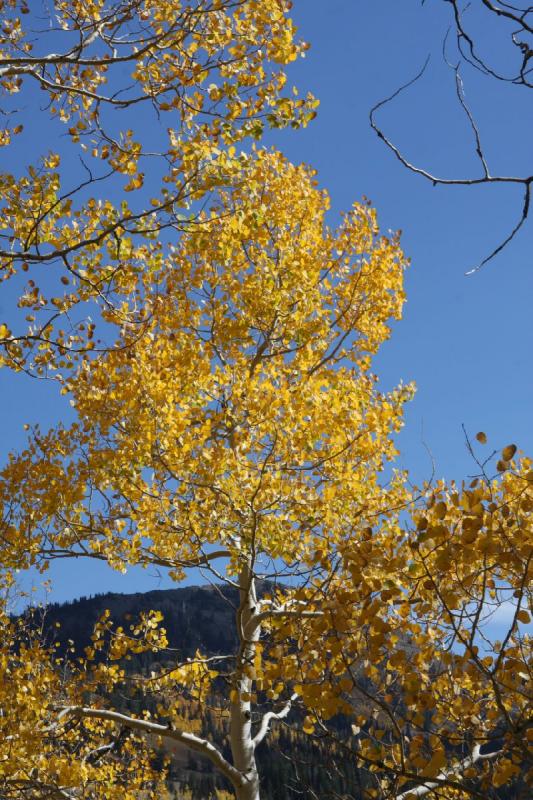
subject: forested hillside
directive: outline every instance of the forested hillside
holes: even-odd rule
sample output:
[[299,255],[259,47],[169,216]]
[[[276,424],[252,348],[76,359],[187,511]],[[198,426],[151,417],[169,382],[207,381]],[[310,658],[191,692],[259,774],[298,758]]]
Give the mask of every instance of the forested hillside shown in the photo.
[[[85,648],[90,646],[94,626],[107,610],[115,625],[130,628],[143,612],[156,611],[163,615],[162,625],[168,634],[167,660],[193,658],[197,649],[208,655],[230,653],[236,645],[235,631],[232,621],[238,601],[237,592],[227,587],[206,585],[130,594],[102,593],[61,604],[53,603],[42,609],[31,609],[27,614],[42,628],[47,639],[58,643],[60,652],[68,658],[83,655]],[[357,797],[357,786],[363,778],[355,766],[342,762],[342,754],[331,742],[312,739],[288,725],[278,724],[257,754],[264,776],[262,786],[266,800],[285,798],[311,800],[318,794],[321,798],[344,796]],[[172,798],[198,800],[224,800],[224,790],[232,797],[229,785],[217,775],[210,762],[177,745],[160,751],[160,758],[171,757],[169,790]],[[190,727],[203,732],[209,739],[227,735],[227,719],[209,701],[202,707],[195,701],[184,698],[179,711]],[[148,676],[161,654],[145,653],[131,655],[127,671],[134,676]],[[138,712],[134,697],[120,696],[116,702],[125,710]],[[338,718],[339,731],[343,731],[347,724]],[[266,583],[259,586],[263,592],[270,588]],[[340,757],[342,766],[334,764]]]
[[[141,615],[153,611],[162,614],[161,624],[167,634],[168,646],[165,652],[128,653],[127,670],[133,681],[149,679],[154,668],[171,668],[173,661],[192,659],[199,650],[208,657],[232,652],[236,645],[235,629],[232,623],[238,604],[238,592],[229,586],[205,585],[129,594],[103,593],[65,603],[52,603],[45,607],[29,609],[26,614],[49,642],[54,642],[65,661],[82,656],[86,648],[91,647],[94,628],[105,614],[116,628],[132,629]],[[300,718],[295,725],[277,723],[257,754],[263,777],[262,790],[265,800],[310,800],[331,798],[353,800],[363,796],[362,789],[368,785],[368,775],[332,738],[302,735]],[[229,785],[215,770],[209,760],[198,756],[182,745],[165,743],[157,757],[161,764],[170,758],[168,791],[172,800],[223,800],[233,796]],[[215,694],[203,704],[184,695],[179,705],[179,716],[187,722],[187,727],[211,739],[226,739],[224,751],[229,757],[228,732],[228,715],[220,712],[220,702]],[[502,787],[497,795],[502,800],[517,800],[528,797],[528,786],[520,779],[510,787]],[[134,690],[115,697],[118,708],[137,714],[141,711]],[[343,738],[350,733],[350,723],[340,715],[333,720],[332,728]],[[161,709],[158,703],[161,698],[155,695],[149,709],[156,716]],[[352,701],[368,714],[371,710],[360,696]],[[261,595],[273,590],[274,586],[264,582],[258,586]],[[222,681],[218,688],[224,692]]]
[[210,654],[230,652],[235,644],[235,633],[231,623],[238,602],[237,593],[229,587],[195,586],[182,588],[130,594],[104,593],[81,598],[72,602],[63,604],[53,603],[47,606],[45,616],[47,629],[56,630],[57,641],[64,644],[71,638],[78,654],[89,644],[94,625],[105,610],[109,610],[115,623],[126,627],[144,611],[160,611],[164,619],[163,625],[167,633],[170,648],[177,648],[181,658],[193,656],[197,649],[207,650]]

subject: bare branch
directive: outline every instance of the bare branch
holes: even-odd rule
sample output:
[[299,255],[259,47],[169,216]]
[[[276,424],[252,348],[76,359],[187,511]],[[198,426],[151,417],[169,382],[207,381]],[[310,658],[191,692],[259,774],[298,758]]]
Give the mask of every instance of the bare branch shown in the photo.
[[524,181],[525,189],[524,201],[522,209],[522,213],[517,223],[511,232],[504,241],[499,244],[489,255],[482,260],[478,266],[469,270],[464,274],[470,275],[475,273],[496,256],[508,245],[525,223],[529,215],[531,195],[531,187],[533,180],[533,176],[530,177]]
[[269,731],[271,722],[277,720],[285,719],[289,713],[293,704],[299,695],[293,693],[280,712],[267,712],[263,717],[258,731],[252,741],[255,748],[262,742]]
[[[520,185],[524,190],[524,198],[519,218],[509,234],[476,266],[465,273],[471,276],[503,251],[520,231],[529,216],[531,202],[531,186],[533,182],[533,174],[515,175],[494,175],[490,172],[486,156],[482,146],[479,128],[465,97],[463,79],[460,73],[460,62],[455,65],[450,63],[444,53],[445,61],[455,74],[456,92],[459,103],[466,116],[474,137],[476,155],[480,162],[483,174],[478,177],[442,177],[412,162],[383,130],[376,120],[376,113],[421,79],[425,72],[429,61],[429,56],[417,74],[387,97],[374,105],[369,113],[370,126],[378,136],[406,169],[430,181],[433,186],[441,185],[450,186],[469,186],[495,184]],[[531,89],[532,84],[527,80],[529,59],[533,57],[533,50],[517,36],[521,31],[530,34],[532,29],[526,18],[531,12],[531,7],[527,9],[518,9],[502,2],[498,7],[488,0],[481,0],[484,6],[493,13],[515,22],[520,26],[520,31],[512,34],[513,44],[520,49],[523,57],[520,75],[514,78],[501,75],[477,55],[473,38],[465,30],[462,20],[462,13],[456,0],[444,0],[453,7],[457,44],[461,59],[490,77],[509,83],[519,83]],[[469,52],[465,53],[465,42]]]

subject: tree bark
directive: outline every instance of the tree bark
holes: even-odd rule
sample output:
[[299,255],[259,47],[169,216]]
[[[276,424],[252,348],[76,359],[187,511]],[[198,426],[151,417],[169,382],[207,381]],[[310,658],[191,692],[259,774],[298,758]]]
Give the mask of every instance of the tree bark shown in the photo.
[[253,689],[252,673],[257,644],[260,634],[260,625],[253,625],[251,632],[248,624],[256,612],[257,606],[257,599],[254,575],[248,563],[243,567],[239,576],[240,600],[236,616],[237,630],[239,641],[239,648],[236,666],[235,681],[231,697],[230,712],[230,739],[233,763],[243,776],[243,784],[235,789],[237,800],[260,800],[260,788],[255,753],[255,745],[252,734],[251,693]]

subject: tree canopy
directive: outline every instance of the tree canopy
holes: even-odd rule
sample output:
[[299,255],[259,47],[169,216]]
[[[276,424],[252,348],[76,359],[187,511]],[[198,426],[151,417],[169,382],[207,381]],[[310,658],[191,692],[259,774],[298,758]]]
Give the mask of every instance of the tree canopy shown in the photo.
[[[0,35],[0,82],[4,99],[5,126],[0,141],[25,167],[18,172],[3,172],[0,183],[0,206],[3,217],[0,252],[1,277],[16,281],[20,307],[28,310],[25,329],[23,319],[0,321],[0,339],[5,363],[20,369],[29,364],[40,376],[51,366],[67,367],[76,353],[94,347],[91,327],[71,321],[80,302],[121,316],[114,297],[126,275],[143,266],[134,264],[124,239],[145,242],[147,248],[162,251],[174,234],[195,222],[201,200],[238,170],[234,147],[245,138],[260,138],[265,128],[305,125],[315,114],[316,100],[284,90],[286,79],[282,67],[304,53],[306,45],[295,41],[295,28],[287,14],[290,5],[283,0],[199,0],[191,3],[129,0],[122,2],[57,2],[51,12],[47,3],[2,2],[2,31]],[[36,131],[25,109],[44,104]],[[29,151],[36,156],[25,164]]]
[[[513,444],[505,447],[497,464],[477,456],[487,437],[469,444],[479,475],[462,487],[434,481],[418,490],[393,465],[404,405],[414,393],[410,385],[382,393],[372,370],[373,358],[402,314],[405,261],[397,235],[380,235],[374,209],[358,202],[332,227],[328,198],[310,167],[293,165],[277,151],[256,146],[237,152],[235,142],[258,134],[257,117],[273,125],[305,123],[315,102],[282,98],[283,77],[266,78],[269,62],[288,62],[300,52],[285,14],[290,3],[220,2],[181,4],[154,2],[58,4],[54,46],[63,55],[34,56],[14,21],[4,57],[6,91],[30,77],[54,95],[49,113],[74,117],[74,145],[96,137],[94,157],[108,161],[110,175],[90,178],[90,194],[77,212],[70,198],[45,194],[53,167],[43,167],[6,187],[19,198],[4,264],[8,278],[49,264],[67,290],[55,304],[59,321],[96,308],[96,322],[77,322],[69,334],[48,318],[51,300],[27,302],[47,319],[44,329],[4,334],[5,365],[43,375],[61,371],[60,388],[70,401],[76,421],[45,431],[30,427],[27,448],[11,456],[0,474],[2,575],[8,588],[16,571],[33,566],[45,571],[52,559],[97,559],[120,571],[135,565],[164,568],[177,583],[192,569],[235,590],[234,624],[238,645],[233,651],[184,659],[170,651],[160,614],[146,614],[124,629],[104,614],[83,657],[58,656],[28,619],[3,616],[0,775],[2,797],[105,800],[165,796],[165,762],[157,763],[161,747],[184,746],[210,760],[240,800],[260,800],[262,783],[255,753],[274,724],[290,724],[334,743],[342,758],[333,768],[356,764],[359,778],[350,798],[499,798],[508,786],[518,798],[527,786],[531,656],[527,604],[531,602],[533,470]],[[133,131],[114,151],[99,117],[109,102],[120,127],[138,105],[174,115],[170,150],[150,156],[146,143],[132,149]],[[148,210],[131,210],[121,192],[144,191],[138,163],[146,157],[164,165],[163,188]],[[214,709],[222,723],[218,742],[183,715],[183,699]],[[159,662],[148,676],[128,673],[127,655],[145,650],[156,652]],[[132,67],[134,83],[124,94],[108,76],[107,61]],[[507,632],[497,641],[491,632],[491,617],[502,610],[508,614]],[[203,82],[229,71],[230,80],[203,90]]]

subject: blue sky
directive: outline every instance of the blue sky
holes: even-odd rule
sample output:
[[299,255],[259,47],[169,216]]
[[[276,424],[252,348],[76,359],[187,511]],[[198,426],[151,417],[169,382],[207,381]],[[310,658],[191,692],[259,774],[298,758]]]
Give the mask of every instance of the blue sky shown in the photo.
[[[301,36],[312,44],[306,58],[291,69],[291,79],[304,91],[309,89],[321,99],[318,117],[305,131],[269,135],[267,142],[281,148],[293,161],[311,163],[318,171],[319,183],[331,192],[333,223],[338,212],[366,195],[377,209],[382,229],[403,230],[403,246],[412,263],[406,278],[407,301],[404,317],[374,363],[383,388],[391,388],[401,380],[417,383],[417,394],[406,413],[406,426],[399,439],[400,465],[409,468],[417,482],[429,477],[432,468],[426,447],[433,456],[437,476],[461,479],[475,469],[466,451],[461,424],[472,434],[485,430],[494,449],[515,441],[524,452],[533,454],[532,300],[533,296],[532,221],[499,257],[470,278],[464,275],[501,241],[513,226],[521,207],[520,190],[506,187],[436,188],[404,169],[369,129],[368,110],[418,71],[429,53],[432,57],[424,78],[379,114],[383,129],[420,165],[447,177],[479,174],[470,132],[455,98],[453,74],[442,61],[442,43],[450,22],[450,6],[441,0],[370,0],[295,0],[293,11]],[[486,152],[494,172],[531,172],[533,108],[524,89],[497,83],[465,69],[465,93],[478,119]],[[0,384],[3,411],[0,424],[3,453],[24,443],[23,423],[38,421],[45,427],[68,414],[68,407],[58,398],[56,388],[1,371]],[[105,590],[138,591],[168,586],[164,577],[136,570],[124,578],[100,566],[69,562],[53,566],[54,598],[60,600]],[[511,63],[500,28],[480,17],[478,30],[488,51],[501,53],[501,64]]]
[[[327,4],[312,0],[296,5],[301,33],[313,43],[307,59],[298,66],[298,83],[304,81],[322,99],[319,115],[308,132],[284,146],[288,156],[316,164],[321,182],[331,191],[334,209],[345,207],[365,194],[377,208],[382,227],[403,230],[403,247],[413,263],[406,277],[407,302],[404,316],[375,364],[384,386],[390,386],[399,380],[415,381],[419,391],[408,412],[400,443],[403,461],[419,478],[427,476],[429,467],[423,439],[433,454],[438,475],[460,478],[472,468],[465,450],[461,423],[470,431],[485,430],[495,448],[514,440],[525,452],[533,452],[531,413],[533,409],[533,380],[531,354],[533,341],[531,303],[533,280],[531,257],[532,224],[498,257],[471,278],[463,274],[488,254],[511,229],[521,209],[521,191],[504,187],[435,187],[405,170],[368,127],[368,109],[418,72],[428,54],[432,57],[424,78],[382,112],[378,120],[413,161],[445,177],[479,174],[468,126],[455,98],[453,73],[445,66],[440,49],[450,21],[448,4],[441,2],[359,2],[332,0]],[[494,83],[472,70],[464,71],[466,96],[475,111],[492,170],[520,173],[531,167],[533,108],[522,88]],[[484,24],[478,28],[488,49],[505,51],[505,40],[494,27]]]

